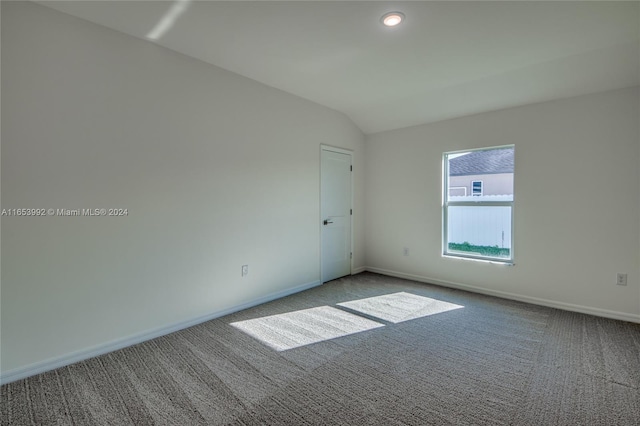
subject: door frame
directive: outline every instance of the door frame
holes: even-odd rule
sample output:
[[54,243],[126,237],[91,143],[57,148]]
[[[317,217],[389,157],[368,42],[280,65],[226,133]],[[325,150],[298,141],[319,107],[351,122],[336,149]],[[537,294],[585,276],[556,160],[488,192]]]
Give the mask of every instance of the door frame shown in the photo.
[[325,284],[322,275],[322,250],[323,244],[322,205],[322,151],[329,151],[349,155],[351,160],[350,187],[350,193],[351,197],[350,202],[351,214],[349,219],[350,221],[350,233],[349,237],[350,241],[350,276],[353,272],[353,253],[354,231],[353,211],[354,199],[354,176],[353,172],[354,154],[353,150],[337,147],[321,143],[319,153],[319,160],[320,165],[319,170],[319,207],[318,218],[319,240],[319,267],[320,283]]

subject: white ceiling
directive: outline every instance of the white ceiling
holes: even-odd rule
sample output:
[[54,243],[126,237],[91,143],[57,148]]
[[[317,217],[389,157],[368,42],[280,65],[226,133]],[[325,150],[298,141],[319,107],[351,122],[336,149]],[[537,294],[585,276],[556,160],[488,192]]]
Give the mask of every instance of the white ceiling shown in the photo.
[[[367,134],[503,108],[636,85],[640,84],[640,2],[546,2],[530,1],[508,2],[287,1],[229,2],[180,0],[176,1],[112,1],[38,2],[44,5],[143,39],[174,5],[187,6],[170,29],[155,43],[345,113]],[[380,16],[391,10],[403,11],[407,22],[391,30],[380,25]]]

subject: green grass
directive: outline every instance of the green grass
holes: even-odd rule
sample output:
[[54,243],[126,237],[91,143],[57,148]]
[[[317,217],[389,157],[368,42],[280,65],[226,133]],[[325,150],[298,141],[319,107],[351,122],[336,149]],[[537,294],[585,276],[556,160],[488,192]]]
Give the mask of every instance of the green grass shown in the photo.
[[461,252],[466,253],[492,257],[506,258],[510,257],[510,248],[500,248],[497,246],[484,246],[472,245],[466,241],[462,243],[449,243],[449,251]]

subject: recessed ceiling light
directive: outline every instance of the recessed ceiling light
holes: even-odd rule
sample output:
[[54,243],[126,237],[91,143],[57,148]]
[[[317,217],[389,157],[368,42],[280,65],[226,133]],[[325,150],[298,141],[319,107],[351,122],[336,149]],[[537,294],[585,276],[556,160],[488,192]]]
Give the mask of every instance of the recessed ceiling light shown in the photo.
[[385,26],[390,27],[394,27],[398,25],[403,22],[405,16],[403,13],[399,12],[391,12],[384,14],[381,19],[381,21]]

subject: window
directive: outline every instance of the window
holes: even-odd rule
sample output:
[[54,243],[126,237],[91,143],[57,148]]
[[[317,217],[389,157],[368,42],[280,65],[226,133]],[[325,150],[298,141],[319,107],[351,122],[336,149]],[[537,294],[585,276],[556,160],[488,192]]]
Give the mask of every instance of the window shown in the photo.
[[477,196],[481,196],[483,195],[482,186],[483,182],[481,181],[472,181],[472,195]]
[[514,145],[475,150],[444,153],[443,160],[444,187],[443,192],[443,255],[466,258],[479,259],[509,263],[513,263],[513,231],[514,184]]

